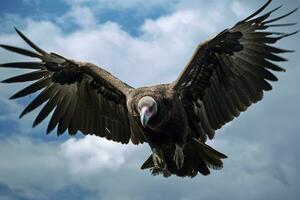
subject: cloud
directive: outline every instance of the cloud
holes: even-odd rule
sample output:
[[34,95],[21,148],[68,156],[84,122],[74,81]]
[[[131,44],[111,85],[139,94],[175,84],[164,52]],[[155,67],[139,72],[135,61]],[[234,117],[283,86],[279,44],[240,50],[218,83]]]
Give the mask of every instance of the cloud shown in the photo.
[[74,5],[74,7],[73,5],[70,11],[69,11],[59,18],[58,22],[61,24],[75,23],[77,25],[81,28],[83,29],[87,29],[94,28],[95,25],[96,27],[97,21],[90,8],[85,6],[78,6]]
[[144,9],[148,7],[148,9],[157,6],[164,6],[167,4],[173,4],[177,2],[177,0],[155,0],[147,2],[138,0],[129,0],[125,2],[126,1],[118,0],[111,1],[109,0],[65,0],[65,2],[71,5],[92,5],[98,8],[100,7],[104,9],[122,9],[135,8],[140,7],[138,8]]
[[70,169],[70,173],[81,176],[93,175],[102,170],[119,170],[121,165],[123,165],[133,150],[131,146],[108,142],[95,136],[88,136],[79,139],[73,138],[68,140],[60,146],[61,153],[66,160]]
[[[66,175],[59,172],[68,170],[58,153],[59,148],[57,144],[43,143],[37,143],[27,138],[15,137],[11,137],[9,138],[0,140],[1,147],[0,156],[3,161],[0,166],[1,177],[0,182],[4,183],[16,189],[21,189],[25,194],[23,195],[29,198],[31,197],[36,199],[45,197],[44,191],[51,191],[56,190],[64,186]],[[44,184],[46,179],[48,184]]]
[[251,13],[248,11],[250,10],[246,8],[243,3],[244,3],[246,2],[241,3],[243,2],[237,1],[233,1],[230,7],[233,13],[234,13],[238,16],[240,17],[244,17],[245,13]]
[[9,187],[8,185],[0,183],[0,198],[6,200],[27,200],[29,199],[25,198],[24,197],[23,191],[19,190],[15,190]]
[[[70,190],[79,187],[79,191],[74,191],[77,195],[80,190],[93,192],[99,185],[94,186],[92,181],[95,177],[99,184],[105,184],[101,177],[110,174],[118,174],[119,170],[130,169],[130,171],[137,171],[139,163],[133,163],[129,158],[137,153],[130,145],[126,146],[110,142],[106,142],[94,136],[89,136],[79,139],[71,138],[61,144],[57,142],[47,142],[35,141],[27,137],[13,136],[6,139],[0,139],[0,157],[2,160],[0,167],[0,183],[5,184],[2,188],[0,184],[0,197],[4,195],[11,195],[8,191],[19,191],[23,198],[34,199],[51,199],[50,194],[62,195],[60,193],[65,190]],[[15,194],[15,192],[10,193]]]

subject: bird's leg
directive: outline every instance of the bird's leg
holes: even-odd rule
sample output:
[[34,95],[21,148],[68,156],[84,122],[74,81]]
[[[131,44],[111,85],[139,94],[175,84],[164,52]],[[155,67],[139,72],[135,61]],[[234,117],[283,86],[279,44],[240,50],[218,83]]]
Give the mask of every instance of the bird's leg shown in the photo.
[[144,135],[152,151],[152,159],[154,164],[154,168],[160,168],[163,166],[163,162],[164,164],[162,157],[161,159],[160,149],[159,145],[155,144],[152,139],[151,134],[152,133],[151,130],[147,129],[148,130],[143,133],[146,135]]
[[175,148],[174,157],[173,156],[174,162],[175,162],[178,169],[178,170],[183,167],[184,162],[184,158],[183,147],[185,146],[181,145],[175,144]]
[[152,157],[155,169],[156,168],[160,168],[162,166],[163,162],[163,161],[160,156],[160,154],[157,148],[155,147],[153,148],[152,149]]
[[163,175],[164,177],[168,177],[172,175],[168,168],[166,162],[164,165],[163,171]]

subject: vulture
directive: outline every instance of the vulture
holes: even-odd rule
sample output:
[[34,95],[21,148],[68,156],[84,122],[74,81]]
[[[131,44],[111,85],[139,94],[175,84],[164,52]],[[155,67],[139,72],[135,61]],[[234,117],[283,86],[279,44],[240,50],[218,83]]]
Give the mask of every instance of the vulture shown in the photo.
[[1,81],[5,83],[33,82],[13,95],[10,99],[15,99],[35,94],[33,99],[21,113],[20,118],[38,107],[42,107],[33,123],[33,128],[43,121],[47,116],[51,116],[47,129],[47,135],[56,127],[58,136],[66,132],[72,135],[80,132],[86,135],[94,135],[124,144],[132,143],[137,144],[148,143],[153,152],[142,165],[140,169],[149,169],[152,175],[160,175],[167,177],[174,175],[182,177],[194,177],[199,173],[203,175],[210,175],[210,169],[221,169],[226,155],[205,144],[208,139],[213,139],[217,130],[238,116],[250,106],[263,98],[264,91],[268,91],[272,89],[270,82],[279,80],[272,72],[285,70],[273,62],[287,61],[278,54],[294,51],[273,47],[277,41],[297,33],[285,33],[268,31],[273,27],[283,27],[292,26],[297,23],[283,23],[277,22],[293,13],[298,9],[293,10],[285,15],[272,18],[270,16],[281,7],[262,13],[272,1],[268,0],[263,6],[250,16],[237,23],[232,27],[221,32],[211,39],[199,44],[191,58],[177,79],[168,84],[161,84],[148,87],[134,88],[120,80],[104,69],[88,62],[82,62],[66,58],[58,54],[46,52],[35,44],[16,28],[17,34],[34,50],[30,50],[8,45],[0,45],[4,49],[26,56],[39,59],[37,61],[4,63],[0,65],[1,68],[13,68],[30,69],[32,71]]

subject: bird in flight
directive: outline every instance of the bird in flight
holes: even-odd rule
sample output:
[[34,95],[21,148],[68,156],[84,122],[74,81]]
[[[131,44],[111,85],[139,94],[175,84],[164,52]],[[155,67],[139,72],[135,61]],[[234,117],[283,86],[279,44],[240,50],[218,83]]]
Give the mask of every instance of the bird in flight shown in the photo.
[[278,48],[273,46],[277,41],[297,33],[270,32],[269,28],[292,26],[296,23],[276,23],[282,19],[294,13],[296,9],[282,16],[271,18],[272,14],[281,7],[278,7],[268,12],[261,14],[271,2],[270,0],[257,11],[232,27],[221,32],[211,39],[198,45],[192,57],[176,80],[168,84],[162,84],[149,87],[134,88],[123,82],[105,70],[91,63],[73,60],[54,53],[48,53],[36,45],[17,29],[15,29],[18,34],[34,51],[7,45],[0,45],[4,49],[23,55],[39,59],[41,61],[4,63],[0,67],[30,69],[34,71],[3,80],[2,83],[12,83],[33,81],[33,83],[13,95],[11,99],[21,98],[39,91],[38,95],[30,102],[20,115],[20,118],[43,104],[43,106],[34,121],[33,128],[52,113],[47,129],[47,134],[57,127],[57,136],[67,132],[71,135],[75,135],[79,131],[84,134],[94,135],[125,144],[131,142],[137,144],[148,143],[152,151],[152,155],[142,164],[141,169],[149,169],[153,175],[162,175],[167,178],[172,175],[193,177],[200,173],[207,176],[211,169],[221,169],[223,165],[222,160],[227,156],[204,143],[209,139],[213,139],[216,131],[239,115],[251,105],[261,100],[264,92],[272,89],[269,81],[278,81],[272,72],[285,70],[273,63],[286,60],[278,55],[292,51]]

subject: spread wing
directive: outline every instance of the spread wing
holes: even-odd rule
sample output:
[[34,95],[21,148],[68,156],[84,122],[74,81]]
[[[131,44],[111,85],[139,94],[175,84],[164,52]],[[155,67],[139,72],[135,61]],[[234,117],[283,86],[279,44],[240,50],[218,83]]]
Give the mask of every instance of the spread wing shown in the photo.
[[38,62],[18,62],[1,64],[0,67],[30,69],[34,71],[6,79],[1,82],[10,83],[33,81],[32,84],[14,94],[11,99],[21,98],[39,91],[40,92],[24,110],[19,117],[21,117],[42,105],[44,105],[33,123],[33,127],[37,125],[53,112],[47,130],[47,134],[57,127],[57,134],[61,136],[67,129],[70,135],[75,135],[79,130],[84,134],[91,134],[106,138],[117,142],[128,143],[130,139],[135,145],[144,141],[143,134],[137,123],[127,111],[126,102],[126,95],[132,88],[115,77],[108,72],[90,63],[86,63],[73,61],[53,53],[48,53],[38,47],[33,43],[24,35],[16,29],[21,38],[25,40],[35,51],[28,50],[6,45],[1,45],[2,48],[23,55],[42,60]]
[[273,61],[279,62],[287,60],[277,55],[279,54],[291,51],[281,49],[271,46],[281,39],[297,33],[297,32],[288,34],[284,33],[270,32],[267,30],[271,27],[278,27],[291,26],[296,24],[281,24],[273,23],[288,16],[296,11],[296,9],[287,14],[273,19],[269,19],[270,15],[275,11],[281,7],[279,7],[261,16],[257,17],[269,4],[270,0],[254,14],[237,23],[233,28],[225,30],[212,39],[198,46],[198,47],[192,58],[179,77],[173,84],[185,106],[189,119],[190,125],[194,130],[196,137],[205,141],[207,136],[211,139],[214,137],[215,131],[247,109],[251,105],[259,101],[263,98],[263,91],[271,90],[272,88],[268,81],[277,81],[277,78],[273,75],[272,71],[284,71],[284,69],[274,64]]

